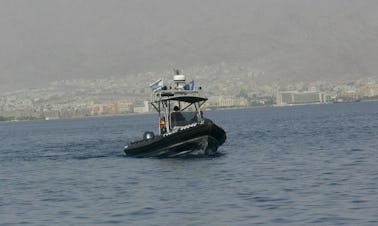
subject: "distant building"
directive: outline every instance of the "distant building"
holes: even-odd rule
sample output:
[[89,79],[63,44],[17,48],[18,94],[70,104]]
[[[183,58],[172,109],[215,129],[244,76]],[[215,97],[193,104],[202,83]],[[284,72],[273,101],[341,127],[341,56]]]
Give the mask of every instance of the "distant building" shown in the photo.
[[91,111],[91,115],[98,115],[102,114],[102,107],[98,104],[93,104]]
[[46,119],[56,119],[60,118],[60,112],[56,110],[52,110],[44,109],[43,112],[43,117]]
[[358,92],[360,96],[365,97],[374,97],[378,96],[378,84],[370,84],[359,88]]
[[217,106],[220,107],[231,107],[235,105],[234,100],[232,97],[219,97],[218,100]]
[[99,104],[93,104],[90,113],[92,115],[101,115],[114,114],[118,114],[118,112],[117,103],[109,102],[111,103]]
[[290,91],[286,91],[284,92],[280,92],[277,94],[276,101],[277,105],[296,104],[319,103],[324,103],[325,101],[325,96],[323,93],[319,92],[304,92]]
[[103,108],[103,112],[101,113],[106,114],[112,114],[110,115],[118,114],[117,103],[107,103],[102,106]]
[[361,98],[359,94],[356,90],[352,89],[354,90],[342,90],[342,91],[337,93],[337,96],[336,101],[339,102],[349,102],[359,100]]
[[149,103],[148,101],[144,101],[142,105],[135,105],[133,110],[135,114],[136,113],[145,113],[149,112]]
[[133,111],[133,104],[132,102],[124,101],[119,101],[117,104],[117,109],[119,114],[129,113]]
[[206,106],[211,107],[218,107],[222,108],[235,107],[245,107],[249,104],[247,99],[243,97],[238,97],[236,98],[228,96],[229,97],[221,96],[213,96],[209,98],[209,99]]

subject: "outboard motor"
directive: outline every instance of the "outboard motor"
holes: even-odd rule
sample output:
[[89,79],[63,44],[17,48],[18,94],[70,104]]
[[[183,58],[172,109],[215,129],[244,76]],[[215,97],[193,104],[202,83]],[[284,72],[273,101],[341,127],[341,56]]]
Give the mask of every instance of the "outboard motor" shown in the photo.
[[146,131],[143,136],[143,139],[148,140],[149,139],[153,139],[154,137],[154,133],[150,131]]

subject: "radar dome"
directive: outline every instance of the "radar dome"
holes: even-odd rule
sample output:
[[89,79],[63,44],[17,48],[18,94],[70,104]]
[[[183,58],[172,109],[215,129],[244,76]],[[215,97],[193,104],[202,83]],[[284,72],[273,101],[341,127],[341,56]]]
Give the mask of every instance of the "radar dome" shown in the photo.
[[176,82],[185,82],[186,78],[185,80],[185,75],[174,75],[173,80]]

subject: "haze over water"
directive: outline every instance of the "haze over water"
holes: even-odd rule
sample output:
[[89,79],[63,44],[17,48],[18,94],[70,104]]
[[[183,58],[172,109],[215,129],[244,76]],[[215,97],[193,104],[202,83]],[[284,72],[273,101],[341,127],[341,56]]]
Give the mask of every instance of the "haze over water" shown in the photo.
[[141,115],[49,121],[35,121],[11,123],[0,123],[0,225],[24,224],[29,225],[91,225],[95,224],[144,225],[248,225],[260,223],[267,225],[283,224],[290,225],[334,225],[338,224],[355,225],[378,225],[378,168],[377,164],[378,154],[378,102],[337,104],[273,108],[211,111],[204,113],[227,131],[228,141],[219,149],[224,155],[214,158],[182,159],[139,159],[126,157],[122,151],[123,147],[127,142],[140,138],[144,130],[155,130],[156,115]]

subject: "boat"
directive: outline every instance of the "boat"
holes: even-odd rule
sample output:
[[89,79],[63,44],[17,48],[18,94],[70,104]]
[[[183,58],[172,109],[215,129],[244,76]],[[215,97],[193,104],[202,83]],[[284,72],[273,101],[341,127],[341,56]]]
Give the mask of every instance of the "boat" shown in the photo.
[[127,156],[138,157],[154,157],[163,158],[201,156],[213,156],[219,154],[218,149],[226,140],[226,135],[225,131],[211,120],[204,117],[201,108],[208,99],[200,95],[201,87],[197,90],[193,80],[189,83],[186,83],[186,78],[176,69],[176,73],[173,77],[173,83],[168,86],[163,86],[163,80],[161,79],[151,84],[152,94],[150,103],[157,112],[159,117],[158,131],[156,135],[150,131],[145,132],[142,140],[131,142],[124,147],[124,151]]

